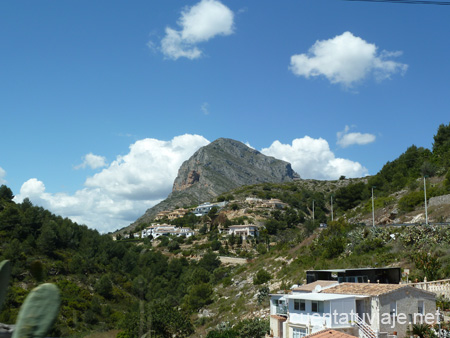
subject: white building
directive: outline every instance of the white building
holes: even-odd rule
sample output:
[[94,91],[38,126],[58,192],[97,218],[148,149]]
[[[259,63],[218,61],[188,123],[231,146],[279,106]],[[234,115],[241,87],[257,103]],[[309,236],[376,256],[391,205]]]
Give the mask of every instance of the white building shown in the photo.
[[260,226],[252,224],[249,224],[245,225],[232,225],[227,228],[224,228],[220,229],[220,233],[225,233],[229,235],[242,236],[244,240],[248,237],[255,237],[259,236],[259,230]]
[[319,286],[314,292],[308,293],[292,291],[288,294],[279,294],[271,295],[270,311],[271,315],[270,324],[272,337],[283,338],[302,337],[326,329],[333,329],[354,335],[361,338],[377,338],[395,334],[400,337],[405,337],[410,324],[424,322],[431,324],[436,320],[436,306],[434,294],[402,284],[350,283],[342,283],[337,285],[321,289]]
[[207,202],[202,204],[198,206],[197,207],[193,212],[196,216],[200,217],[208,214],[210,210],[214,207],[218,207],[216,208],[220,209],[227,205],[227,202],[225,201],[217,203],[213,203]]
[[145,238],[151,236],[154,238],[157,238],[161,236],[169,236],[167,235],[182,236],[189,237],[195,235],[195,231],[187,227],[177,227],[170,225],[166,224],[158,225],[153,225],[146,228],[141,232],[141,238]]

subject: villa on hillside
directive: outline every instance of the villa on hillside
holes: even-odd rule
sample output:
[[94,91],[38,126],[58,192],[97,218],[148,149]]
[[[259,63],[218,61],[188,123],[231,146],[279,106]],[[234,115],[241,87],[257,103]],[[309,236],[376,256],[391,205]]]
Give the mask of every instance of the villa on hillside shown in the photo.
[[155,220],[160,220],[166,218],[167,218],[170,220],[177,219],[175,218],[180,218],[186,215],[189,211],[188,209],[180,208],[175,210],[170,211],[168,210],[162,211],[160,212],[156,215]]
[[344,283],[334,285],[318,283],[311,293],[306,290],[292,290],[287,294],[272,294],[270,302],[270,321],[271,337],[278,338],[285,338],[302,337],[326,329],[332,329],[353,335],[362,338],[385,338],[389,335],[406,336],[408,329],[412,323],[434,323],[436,319],[436,303],[434,294],[403,284]]
[[260,225],[248,224],[246,225],[232,225],[227,228],[220,228],[218,232],[223,233],[230,235],[241,236],[244,240],[248,237],[258,237],[259,235],[259,231]]
[[263,200],[263,199],[252,197],[246,197],[245,202],[251,205],[262,208],[281,209],[282,209],[288,206],[289,205],[285,203],[278,199]]
[[172,220],[183,217],[190,211],[188,210],[183,208],[179,208],[179,209],[174,210],[168,213],[168,215],[167,215],[169,220]]
[[171,225],[165,224],[159,225],[161,224],[157,224],[148,227],[142,230],[141,234],[141,238],[145,238],[151,236],[154,238],[157,238],[161,236],[169,236],[167,235],[180,236],[189,237],[195,235],[195,231],[187,227],[176,227]]
[[196,207],[194,211],[193,212],[196,216],[200,217],[206,215],[210,212],[213,207],[220,209],[227,205],[227,203],[226,201],[222,201],[224,202],[212,203],[206,202]]

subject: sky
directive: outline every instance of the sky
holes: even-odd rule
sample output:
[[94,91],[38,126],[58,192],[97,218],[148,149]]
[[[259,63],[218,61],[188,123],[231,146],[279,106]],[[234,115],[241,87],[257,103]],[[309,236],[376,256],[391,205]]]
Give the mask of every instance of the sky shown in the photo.
[[28,197],[32,203],[104,233],[130,225],[148,209],[168,196],[180,165],[201,147],[221,137],[238,140],[268,155],[290,162],[294,170],[304,179],[336,179],[341,176],[358,177],[376,174],[387,162],[395,159],[411,145],[430,148],[439,125],[449,123],[450,89],[450,6],[422,5],[334,0],[275,1],[271,0],[121,1],[115,0],[79,1],[0,1],[0,183],[12,188],[17,203]]

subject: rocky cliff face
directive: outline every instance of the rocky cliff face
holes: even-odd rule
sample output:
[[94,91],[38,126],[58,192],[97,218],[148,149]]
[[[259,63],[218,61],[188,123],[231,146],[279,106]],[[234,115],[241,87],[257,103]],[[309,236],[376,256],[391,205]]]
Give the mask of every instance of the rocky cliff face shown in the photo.
[[135,225],[151,220],[159,211],[171,209],[177,206],[192,205],[212,200],[221,194],[241,186],[269,182],[278,183],[291,181],[300,177],[293,170],[288,162],[283,161],[264,155],[240,142],[230,139],[221,138],[200,149],[188,160],[183,163],[174,182],[172,192],[167,199],[149,210],[133,224]]
[[208,190],[211,194],[216,196],[231,189],[244,185],[255,184],[265,182],[288,182],[299,176],[292,169],[289,163],[266,156],[255,150],[250,148],[242,143],[234,140],[221,138],[198,150],[189,160],[185,161],[178,171],[178,175],[174,182],[173,191],[181,191],[192,188]]

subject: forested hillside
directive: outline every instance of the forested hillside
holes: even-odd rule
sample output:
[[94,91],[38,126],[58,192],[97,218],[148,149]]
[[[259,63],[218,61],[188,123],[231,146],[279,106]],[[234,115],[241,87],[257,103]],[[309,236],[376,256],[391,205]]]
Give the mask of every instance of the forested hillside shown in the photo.
[[[213,208],[209,214],[199,218],[191,214],[169,222],[178,226],[190,226],[196,230],[196,235],[189,238],[164,236],[158,239],[133,239],[113,241],[111,236],[104,235],[33,205],[27,198],[20,204],[13,202],[13,192],[5,185],[0,186],[0,260],[11,260],[12,275],[6,300],[0,312],[0,323],[14,323],[20,306],[32,288],[43,282],[51,282],[58,286],[62,300],[58,318],[49,335],[63,337],[83,337],[92,332],[110,332],[110,336],[139,337],[149,332],[155,337],[197,337],[201,334],[208,337],[261,337],[267,328],[266,312],[269,293],[303,282],[306,269],[378,266],[398,266],[411,269],[410,277],[418,280],[450,277],[449,226],[369,227],[359,221],[371,216],[371,189],[376,186],[375,209],[398,208],[397,219],[420,212],[424,203],[423,176],[427,181],[428,197],[450,194],[450,126],[440,125],[431,150],[412,146],[397,159],[386,164],[377,175],[365,178],[330,181],[302,180],[284,183],[266,183],[242,187],[218,196],[217,201],[230,201],[222,210]],[[243,238],[218,231],[231,225],[248,223],[263,225],[259,238]],[[257,207],[246,202],[247,197],[266,199],[276,198],[287,204],[283,209]],[[449,209],[430,209],[431,221],[450,221]],[[243,265],[221,263],[218,256],[243,258]],[[319,228],[319,223],[327,223],[329,227]],[[333,200],[333,222],[331,212]]]

